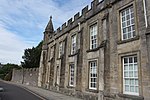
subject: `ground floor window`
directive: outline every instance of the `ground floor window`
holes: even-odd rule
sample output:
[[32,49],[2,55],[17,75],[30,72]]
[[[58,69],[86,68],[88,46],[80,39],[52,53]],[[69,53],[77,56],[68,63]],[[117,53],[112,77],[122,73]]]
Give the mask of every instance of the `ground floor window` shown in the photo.
[[130,56],[128,57],[124,57],[123,60],[123,91],[125,94],[138,95],[139,95],[139,87],[138,83],[139,85],[138,76],[138,69],[137,56]]
[[74,64],[70,64],[70,77],[69,84],[70,86],[74,86],[74,81],[75,73],[75,69]]
[[97,61],[90,61],[89,66],[90,66],[89,71],[89,89],[97,89]]

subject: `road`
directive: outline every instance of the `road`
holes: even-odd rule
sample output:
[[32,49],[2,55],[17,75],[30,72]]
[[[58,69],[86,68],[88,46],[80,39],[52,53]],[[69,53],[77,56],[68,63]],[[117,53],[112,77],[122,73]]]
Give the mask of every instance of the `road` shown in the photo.
[[0,87],[4,88],[4,91],[2,92],[0,92],[0,100],[45,100],[39,97],[24,89],[15,85],[10,84],[0,81]]

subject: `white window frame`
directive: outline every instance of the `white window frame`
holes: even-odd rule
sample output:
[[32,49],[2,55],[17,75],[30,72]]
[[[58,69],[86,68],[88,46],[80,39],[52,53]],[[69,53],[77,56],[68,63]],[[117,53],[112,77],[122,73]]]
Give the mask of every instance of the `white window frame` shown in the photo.
[[[95,61],[89,61],[89,89],[91,89],[96,90],[97,88],[97,74],[98,76],[97,70],[98,66],[97,68],[97,60],[93,60]],[[94,85],[95,83],[95,87],[90,85]],[[95,77],[94,75],[95,73]],[[94,80],[95,80],[95,81],[94,82]]]
[[72,36],[71,39],[71,54],[75,54],[76,52],[76,34]]
[[94,49],[97,48],[97,39],[98,27],[97,29],[98,25],[97,24],[93,24],[95,25],[90,26],[90,49]]
[[[135,95],[139,95],[139,85],[138,70],[138,65],[137,56],[129,56],[121,58],[123,59],[123,63],[122,61],[123,65],[123,92],[124,94]],[[131,88],[135,89],[134,90],[134,91],[131,91]],[[125,59],[127,59],[127,63],[125,63]],[[124,88],[128,87],[128,91]],[[136,88],[137,90],[137,92],[135,92]]]
[[59,53],[58,58],[60,58],[63,52],[63,43],[61,41],[59,44]]
[[136,35],[135,26],[136,28],[135,23],[134,8],[133,6],[130,6],[124,9],[120,12],[121,27],[121,30],[122,40],[125,40],[130,39],[135,37]]
[[74,86],[75,78],[75,64],[70,64],[69,67],[69,72],[70,70],[69,76],[70,74],[69,79],[69,86]]

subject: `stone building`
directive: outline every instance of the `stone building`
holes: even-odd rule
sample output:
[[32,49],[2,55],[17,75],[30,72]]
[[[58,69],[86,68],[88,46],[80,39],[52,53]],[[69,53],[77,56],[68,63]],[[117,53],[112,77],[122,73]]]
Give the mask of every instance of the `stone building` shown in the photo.
[[92,1],[90,9],[86,5],[86,7],[82,9],[81,14],[79,12],[73,16],[75,17],[70,19],[55,31],[54,32],[51,16],[44,33],[44,40],[40,64],[38,83],[39,87],[41,87],[55,91],[82,98],[86,100],[144,100],[150,100],[150,34],[150,0],[103,0],[101,1],[97,0]]

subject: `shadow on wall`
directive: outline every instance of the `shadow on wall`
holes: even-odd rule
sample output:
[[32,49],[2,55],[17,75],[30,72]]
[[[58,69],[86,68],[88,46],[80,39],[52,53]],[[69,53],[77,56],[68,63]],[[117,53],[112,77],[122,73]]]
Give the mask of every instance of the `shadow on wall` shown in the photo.
[[30,68],[26,69],[19,69],[19,70],[17,69],[13,69],[12,76],[12,80],[10,81],[14,82],[27,85],[33,86],[37,86],[38,84],[38,77],[39,69],[37,68]]

